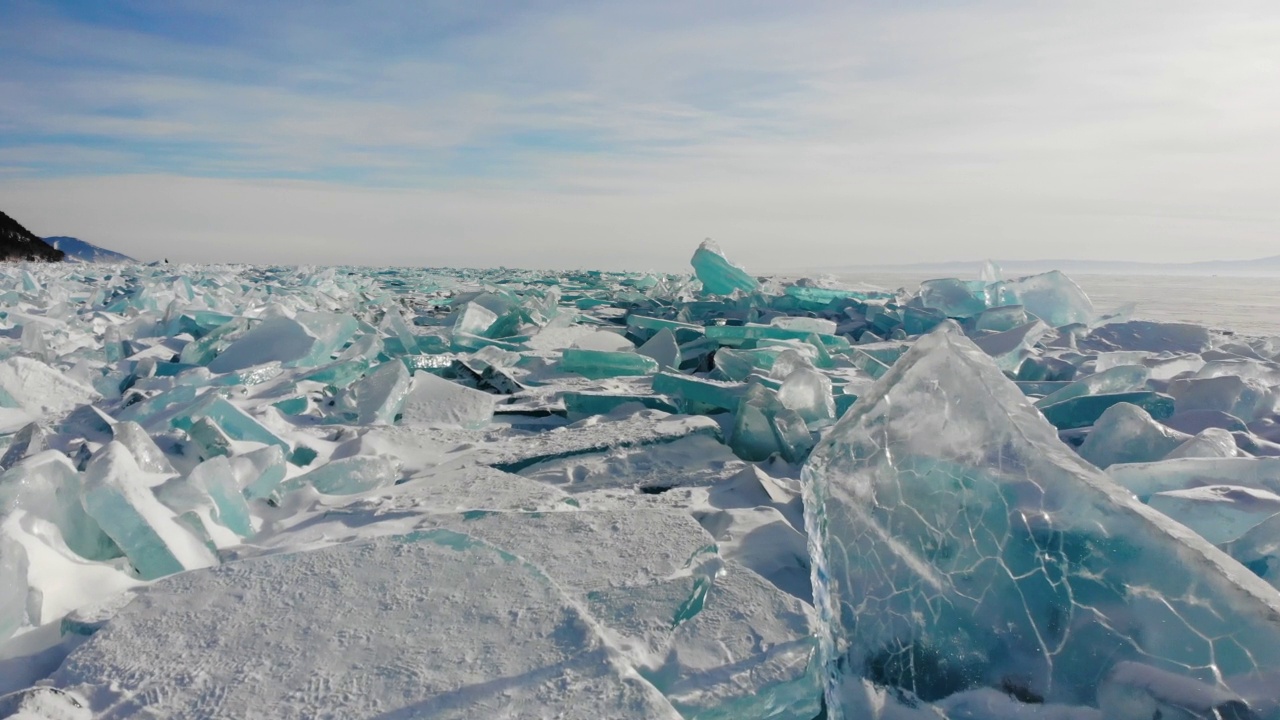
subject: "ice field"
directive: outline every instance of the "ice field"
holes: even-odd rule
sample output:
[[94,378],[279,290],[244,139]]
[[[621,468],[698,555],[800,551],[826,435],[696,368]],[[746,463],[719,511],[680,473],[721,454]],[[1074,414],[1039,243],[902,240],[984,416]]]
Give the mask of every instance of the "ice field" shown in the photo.
[[1086,720],[1280,720],[1280,340],[1103,312],[1063,273],[1006,279],[993,264],[977,279],[937,279],[898,291],[826,279],[758,279],[707,242],[692,255],[693,274],[228,266],[9,264],[0,276],[0,718],[552,718]]

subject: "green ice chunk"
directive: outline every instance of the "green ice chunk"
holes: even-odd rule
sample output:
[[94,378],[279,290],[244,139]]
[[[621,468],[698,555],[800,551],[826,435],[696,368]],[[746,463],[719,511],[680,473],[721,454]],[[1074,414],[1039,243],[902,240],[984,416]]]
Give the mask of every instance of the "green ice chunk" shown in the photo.
[[913,307],[906,307],[903,312],[903,330],[909,335],[920,335],[930,331],[948,318],[939,311],[928,309],[921,309]]
[[739,383],[724,383],[668,372],[661,372],[653,378],[653,392],[680,398],[685,409],[689,412],[697,414],[731,411],[737,408],[746,387]]
[[299,396],[279,401],[271,405],[284,414],[292,416],[300,415],[306,412],[310,406],[308,398]]
[[216,457],[202,463],[194,468],[188,476],[188,481],[209,496],[217,512],[216,520],[242,538],[252,536],[253,530],[249,509],[244,496],[235,481],[230,462],[224,457]]
[[1121,365],[1107,369],[1076,381],[1036,402],[1036,406],[1042,408],[1086,395],[1104,394],[1134,391],[1143,388],[1150,376],[1150,372],[1146,367],[1139,365]]
[[230,454],[231,440],[214,421],[207,417],[200,417],[193,422],[187,433],[193,443],[197,446],[200,457],[206,460]]
[[180,354],[180,362],[185,364],[206,365],[218,354],[219,350],[230,345],[236,337],[249,331],[253,321],[247,318],[236,318],[215,328],[203,337],[184,346]]
[[607,414],[625,405],[637,405],[647,408],[660,410],[671,413],[680,412],[668,399],[660,396],[617,394],[598,392],[567,392],[562,395],[566,410],[569,414],[577,416],[600,415]]
[[706,293],[721,295],[727,295],[737,291],[751,292],[759,288],[759,283],[743,269],[729,262],[715,243],[707,239],[696,250],[691,260],[691,264]]
[[21,465],[0,475],[0,516],[6,515],[12,507],[21,507],[27,514],[53,523],[59,530],[65,543],[73,552],[89,560],[108,560],[122,556],[120,550],[110,538],[106,536],[92,517],[87,514],[81,500],[83,492],[82,477],[66,456],[56,451],[49,451],[34,455]]
[[729,446],[742,459],[752,461],[765,460],[776,453],[789,462],[800,462],[812,447],[812,440],[804,421],[798,414],[782,405],[777,393],[761,385],[754,384],[749,387],[740,401]]
[[131,420],[143,426],[149,426],[151,422],[184,405],[190,404],[196,399],[197,393],[196,387],[187,385],[180,385],[170,390],[161,393],[153,397],[125,407],[119,414],[120,420]]
[[1154,418],[1159,420],[1171,417],[1174,412],[1174,399],[1167,395],[1150,391],[1138,391],[1082,396],[1060,402],[1040,408],[1046,419],[1058,429],[1072,429],[1093,425],[1107,409],[1118,403],[1129,403],[1145,410]]
[[785,294],[807,302],[827,304],[834,300],[854,300],[861,301],[881,299],[890,299],[894,297],[893,293],[881,291],[811,287],[792,285],[785,288]]
[[1077,369],[1073,364],[1051,357],[1028,357],[1019,365],[1015,379],[1019,381],[1069,381],[1074,379]]
[[593,379],[653,374],[659,371],[659,364],[651,358],[632,352],[620,352],[589,350],[570,348],[563,352],[560,367],[563,371],[576,373]]
[[346,388],[368,371],[370,364],[369,359],[359,359],[357,360],[339,360],[302,375],[298,381],[311,381],[324,383],[337,388]]
[[707,337],[715,340],[722,345],[737,347],[752,341],[765,339],[778,340],[807,340],[811,337],[817,336],[822,343],[830,348],[842,349],[850,347],[848,341],[842,337],[818,333],[802,329],[793,329],[768,325],[755,324],[737,325],[709,326],[704,329]]
[[144,475],[123,445],[113,441],[97,453],[86,469],[83,502],[85,509],[124,552],[141,577],[149,580],[190,569],[214,565],[217,561],[205,546],[174,519],[173,513],[156,499],[145,482]]
[[398,308],[392,308],[386,313],[380,326],[382,331],[398,339],[405,353],[410,354],[418,354],[420,350],[415,336]]
[[258,442],[270,445],[277,445],[287,452],[290,448],[289,443],[280,438],[252,417],[220,396],[210,394],[190,408],[182,415],[175,417],[171,422],[173,426],[184,430],[193,426],[198,417],[207,417],[213,420],[226,435],[233,440]]
[[870,354],[860,347],[853,349],[851,357],[854,366],[870,375],[873,379],[878,379],[888,372],[890,366]]
[[[269,446],[230,459],[231,465],[236,474],[238,484],[243,488],[242,493],[246,499],[268,499],[286,476],[285,454],[278,446]],[[305,450],[311,452],[314,460],[314,452],[300,446],[296,454]]]

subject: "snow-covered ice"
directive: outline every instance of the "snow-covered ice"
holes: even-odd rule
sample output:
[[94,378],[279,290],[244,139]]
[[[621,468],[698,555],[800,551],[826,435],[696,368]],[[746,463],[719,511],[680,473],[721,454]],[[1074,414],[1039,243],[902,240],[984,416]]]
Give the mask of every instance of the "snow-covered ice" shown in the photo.
[[1280,338],[1243,338],[1192,325],[1104,315],[1066,275],[937,279],[896,292],[817,279],[756,278],[709,241],[694,251],[691,275],[493,270],[133,265],[17,265],[0,268],[0,714],[36,720],[126,717],[491,717],[1103,719],[1280,718]]

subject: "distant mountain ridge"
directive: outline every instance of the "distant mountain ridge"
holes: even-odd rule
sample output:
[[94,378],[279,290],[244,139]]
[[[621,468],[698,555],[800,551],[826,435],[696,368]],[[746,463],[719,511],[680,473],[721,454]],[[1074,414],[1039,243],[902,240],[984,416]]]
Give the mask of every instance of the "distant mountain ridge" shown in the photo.
[[55,248],[63,251],[66,255],[65,260],[69,262],[96,263],[130,263],[137,262],[133,258],[118,252],[103,248],[77,238],[65,236],[51,236],[44,238],[46,242]]
[[5,213],[0,212],[0,261],[45,261],[56,262],[64,259],[64,252],[48,244]]
[[[1007,277],[1057,270],[1070,274],[1135,275],[1185,275],[1189,276],[1224,275],[1280,276],[1280,255],[1249,260],[1204,261],[1185,263],[1169,263],[1126,261],[1106,261],[1053,259],[1024,261],[1020,260],[994,261]],[[936,273],[960,277],[971,275],[976,277],[985,262],[975,261],[943,261],[922,263],[861,265],[838,268],[824,268],[826,272],[857,272],[874,271],[917,274]]]

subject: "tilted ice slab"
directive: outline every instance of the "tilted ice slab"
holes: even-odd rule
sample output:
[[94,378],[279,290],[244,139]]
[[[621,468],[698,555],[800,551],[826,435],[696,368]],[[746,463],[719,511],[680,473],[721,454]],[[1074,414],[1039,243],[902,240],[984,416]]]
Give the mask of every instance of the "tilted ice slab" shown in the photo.
[[138,716],[204,718],[421,717],[439,718],[526,717],[555,708],[557,718],[592,720],[607,717],[681,718],[666,700],[628,666],[603,638],[599,626],[544,573],[513,555],[461,533],[439,530],[350,544],[309,552],[268,556],[168,578],[147,589],[62,665],[52,683],[81,699],[99,720]]
[[[807,521],[814,558],[814,580],[829,674],[828,711],[836,718],[890,717],[895,696],[937,701],[960,691],[984,687],[1001,689],[1025,700],[1098,707],[1107,718],[1150,720],[1153,710],[1173,708],[1164,684],[1139,689],[1139,702],[1110,707],[1104,702],[1127,693],[1098,694],[1119,662],[1131,661],[1227,692],[1227,677],[1280,669],[1280,594],[1200,537],[1149,508],[1071,452],[1020,391],[951,323],[920,340],[831,431],[804,468]],[[1148,708],[1145,715],[1124,708]]]

